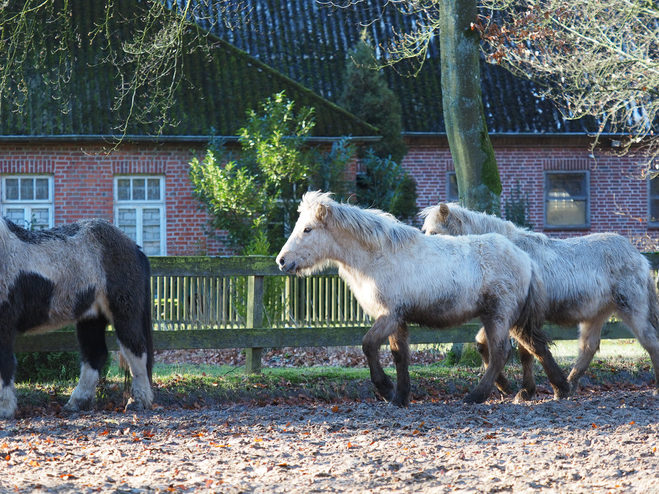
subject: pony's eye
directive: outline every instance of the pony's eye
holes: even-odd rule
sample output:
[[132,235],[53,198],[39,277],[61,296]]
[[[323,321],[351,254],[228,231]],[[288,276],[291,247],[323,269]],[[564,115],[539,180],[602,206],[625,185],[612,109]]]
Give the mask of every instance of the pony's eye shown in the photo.
[[313,230],[309,227],[305,227],[307,228],[304,228],[303,232],[306,233],[308,233],[312,231]]

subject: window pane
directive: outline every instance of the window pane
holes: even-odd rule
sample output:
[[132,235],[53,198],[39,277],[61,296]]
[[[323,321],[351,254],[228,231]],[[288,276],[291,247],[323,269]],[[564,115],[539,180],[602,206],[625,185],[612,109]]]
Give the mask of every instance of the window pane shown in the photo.
[[566,199],[564,200],[551,200],[547,201],[547,224],[557,226],[566,225],[564,226],[577,225],[582,225],[587,223],[586,213],[587,209],[586,201]]
[[49,200],[49,180],[42,178],[36,178],[35,181],[35,199],[40,200]]
[[650,180],[650,194],[652,197],[659,196],[659,177],[656,177]]
[[579,173],[572,173],[568,174],[564,173],[552,173],[547,175],[548,186],[547,189],[549,198],[558,197],[556,198],[573,197],[577,196],[581,198],[587,195],[585,174]]
[[21,178],[20,181],[20,199],[24,201],[30,200],[34,200],[34,180],[31,178]]
[[133,179],[133,195],[132,200],[145,200],[146,196],[146,190],[145,179]]
[[147,195],[148,200],[160,200],[160,179],[147,179],[147,189],[148,197]]
[[459,196],[457,182],[457,175],[454,173],[449,173],[448,177],[449,181],[448,186],[448,193],[447,200],[450,202],[455,202],[459,201]]
[[49,228],[49,210],[46,208],[38,208],[40,209],[33,208],[31,212],[32,213],[31,224],[31,229],[36,230],[40,230]]
[[160,255],[160,209],[144,209],[142,218],[143,226],[143,246],[144,252],[148,255]]
[[18,225],[25,228],[25,212],[23,208],[9,208],[5,210],[4,214],[9,220]]
[[118,227],[128,236],[134,241],[137,242],[137,215],[135,209],[118,209]]
[[19,188],[18,184],[19,180],[15,178],[7,178],[5,182],[6,200],[19,200]]
[[118,200],[131,200],[130,189],[130,179],[117,179],[117,194]]
[[652,199],[650,202],[650,217],[649,221],[652,223],[659,223],[659,199]]

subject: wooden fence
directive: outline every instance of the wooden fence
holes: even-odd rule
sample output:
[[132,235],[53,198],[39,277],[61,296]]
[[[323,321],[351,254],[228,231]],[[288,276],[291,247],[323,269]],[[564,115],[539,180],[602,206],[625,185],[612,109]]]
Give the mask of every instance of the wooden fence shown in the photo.
[[[246,348],[246,372],[257,372],[261,367],[261,348],[297,347],[358,346],[371,324],[342,280],[332,271],[305,278],[299,278],[282,275],[271,257],[252,256],[248,257],[151,257],[154,336],[154,347],[159,350],[172,349],[194,349]],[[15,346],[15,352],[76,351],[77,343],[74,330],[66,329],[54,332],[19,336]],[[477,321],[459,327],[441,330],[415,326],[410,327],[410,343],[415,344],[456,343],[473,342],[480,325]],[[602,330],[602,339],[633,338],[627,327],[617,322],[608,322]],[[578,329],[547,325],[546,329],[555,340],[578,339]],[[654,271],[659,270],[659,253],[646,253]],[[118,350],[113,332],[108,330],[106,337],[109,349]]]

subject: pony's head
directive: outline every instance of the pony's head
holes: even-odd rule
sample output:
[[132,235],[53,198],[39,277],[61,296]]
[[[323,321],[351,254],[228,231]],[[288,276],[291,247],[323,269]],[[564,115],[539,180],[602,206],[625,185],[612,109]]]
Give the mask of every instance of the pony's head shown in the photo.
[[331,261],[347,262],[357,250],[378,251],[395,251],[419,236],[419,231],[398,221],[391,214],[375,209],[363,209],[357,206],[338,203],[331,198],[331,193],[317,192],[306,192],[298,209],[300,215],[291,235],[277,257],[277,263],[282,271],[299,274],[308,274],[324,266]]
[[278,255],[276,261],[281,271],[304,275],[326,266],[330,253],[327,249],[334,245],[327,229],[327,223],[328,217],[331,213],[333,206],[337,204],[331,197],[331,193],[323,193],[319,191],[305,193],[298,209],[299,216],[294,228],[285,244]]
[[420,216],[425,219],[422,228],[426,235],[433,235],[437,234],[450,235],[462,235],[472,233],[468,227],[468,223],[464,222],[460,215],[454,212],[460,207],[454,204],[439,203],[438,205],[428,207],[421,211]]

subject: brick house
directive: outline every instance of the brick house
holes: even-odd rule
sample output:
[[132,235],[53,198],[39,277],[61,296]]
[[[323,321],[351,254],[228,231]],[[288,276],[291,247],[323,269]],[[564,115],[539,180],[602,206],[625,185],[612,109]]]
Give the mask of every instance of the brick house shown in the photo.
[[[0,109],[0,201],[3,216],[41,226],[52,226],[89,217],[107,218],[129,233],[151,255],[226,254],[222,241],[205,232],[206,216],[198,210],[188,178],[188,163],[194,154],[202,155],[211,133],[231,141],[244,122],[245,111],[281,89],[298,104],[316,108],[315,145],[346,135],[366,145],[378,131],[336,106],[348,51],[360,39],[362,22],[370,18],[376,0],[359,3],[354,9],[331,10],[304,0],[250,0],[243,26],[227,31],[223,22],[199,22],[216,36],[209,52],[198,50],[185,57],[183,81],[167,117],[172,122],[131,123],[119,145],[114,138],[129,108],[110,109],[117,98],[113,68],[101,62],[103,39],[84,39],[74,56],[66,95],[54,95],[37,87],[22,103],[23,111],[14,113],[16,102],[3,99]],[[659,216],[659,188],[635,177],[638,165],[632,157],[619,158],[603,148],[591,156],[589,132],[595,128],[595,121],[566,121],[550,102],[535,98],[533,85],[493,65],[482,65],[484,106],[503,184],[502,204],[518,186],[528,196],[530,220],[535,230],[558,236],[578,235],[600,231],[615,231],[638,240],[659,238],[659,224],[649,219]],[[392,69],[383,72],[402,103],[404,132],[409,151],[402,165],[417,179],[420,208],[456,197],[454,171],[442,119],[439,62],[435,46],[417,78],[403,77]],[[104,12],[101,1],[77,0],[69,3],[83,39]],[[409,21],[393,11],[384,11],[386,22],[369,25],[374,40],[384,40],[390,26]],[[126,15],[142,8],[135,0],[116,0],[116,9]],[[286,35],[274,33],[274,25],[291,27]],[[615,134],[602,141],[605,146],[615,146]],[[63,101],[64,108],[56,108],[53,101]]]
[[[104,19],[103,3],[90,0],[69,1],[82,40],[72,53],[70,76],[63,94],[52,94],[53,88],[36,86],[23,101],[16,102],[3,95],[0,110],[0,203],[3,215],[20,224],[27,223],[37,228],[50,227],[90,217],[100,217],[113,222],[135,239],[148,255],[212,255],[228,253],[220,239],[206,233],[207,218],[192,195],[192,187],[188,177],[189,163],[194,156],[203,156],[211,135],[222,136],[229,146],[236,141],[237,130],[245,124],[247,110],[255,108],[265,98],[282,91],[297,104],[315,108],[316,128],[310,145],[322,146],[343,136],[351,136],[356,144],[377,137],[378,130],[222,40],[212,38],[210,51],[197,50],[184,57],[183,82],[177,92],[175,104],[166,114],[173,126],[156,118],[148,123],[133,121],[122,135],[120,127],[130,109],[125,105],[113,111],[112,107],[117,100],[115,68],[104,62],[104,43],[121,43],[121,38],[84,37]],[[119,0],[114,3],[117,12],[130,19],[144,6],[133,0]],[[48,32],[49,23],[43,22],[45,38],[58,32]],[[186,44],[195,43],[195,37],[189,35]],[[349,174],[355,175],[357,166],[354,162]],[[158,127],[164,124],[164,130],[158,135]],[[114,24],[109,31],[120,32]],[[64,102],[61,108],[54,102]]]

